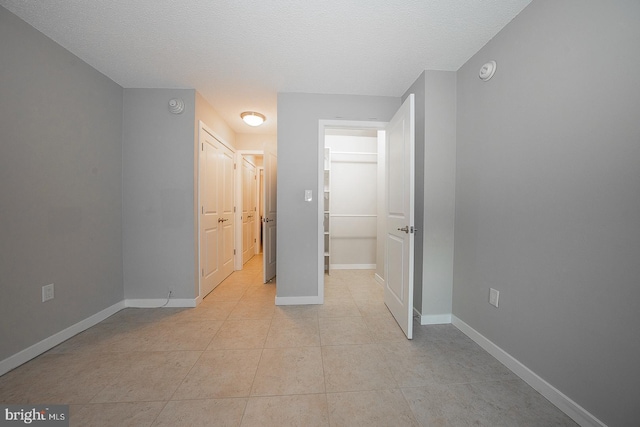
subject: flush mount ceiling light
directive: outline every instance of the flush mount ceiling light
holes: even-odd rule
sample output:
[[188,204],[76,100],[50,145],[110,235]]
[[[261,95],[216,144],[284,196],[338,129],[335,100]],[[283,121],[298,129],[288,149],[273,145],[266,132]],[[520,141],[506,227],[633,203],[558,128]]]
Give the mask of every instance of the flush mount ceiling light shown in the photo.
[[240,117],[242,118],[245,123],[251,126],[258,126],[262,124],[266,119],[266,117],[262,114],[256,112],[252,112],[249,111],[241,113]]

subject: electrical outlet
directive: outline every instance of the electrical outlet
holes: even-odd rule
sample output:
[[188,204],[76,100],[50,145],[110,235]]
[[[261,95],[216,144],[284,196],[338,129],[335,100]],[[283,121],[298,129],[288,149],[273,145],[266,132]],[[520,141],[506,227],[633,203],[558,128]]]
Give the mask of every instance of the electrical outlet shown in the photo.
[[498,307],[499,301],[499,291],[495,290],[497,289],[490,288],[489,303],[494,306],[497,307]]
[[54,298],[54,284],[52,283],[53,284],[46,285],[42,287],[42,302],[44,302],[50,300]]

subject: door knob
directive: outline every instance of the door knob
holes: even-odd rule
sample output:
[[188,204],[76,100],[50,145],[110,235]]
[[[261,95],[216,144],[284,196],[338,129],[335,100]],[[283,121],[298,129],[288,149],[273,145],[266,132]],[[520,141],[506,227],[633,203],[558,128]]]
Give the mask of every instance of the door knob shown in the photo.
[[409,227],[407,226],[404,227],[396,229],[399,231],[404,231],[405,233],[409,233]]

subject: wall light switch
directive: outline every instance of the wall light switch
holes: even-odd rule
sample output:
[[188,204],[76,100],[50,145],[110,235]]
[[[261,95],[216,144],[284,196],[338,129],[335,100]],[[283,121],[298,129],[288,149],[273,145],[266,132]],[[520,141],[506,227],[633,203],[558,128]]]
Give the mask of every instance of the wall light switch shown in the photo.
[[495,290],[497,289],[490,288],[490,292],[489,301],[490,304],[496,307],[498,307],[499,299],[499,291]]
[[42,287],[42,302],[44,302],[50,300],[54,298],[54,284],[50,284]]
[[305,196],[304,200],[307,202],[311,202],[312,200],[312,190],[305,190]]

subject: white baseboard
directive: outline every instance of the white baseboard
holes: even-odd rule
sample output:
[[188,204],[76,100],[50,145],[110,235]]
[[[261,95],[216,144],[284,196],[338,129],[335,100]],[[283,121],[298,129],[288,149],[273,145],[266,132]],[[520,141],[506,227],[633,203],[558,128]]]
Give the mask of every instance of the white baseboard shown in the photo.
[[331,270],[361,270],[376,269],[376,264],[331,264],[330,267]]
[[152,308],[175,307],[190,307],[188,308],[196,307],[196,299],[169,299],[169,301],[165,298],[161,299],[127,299],[124,301],[126,308]]
[[467,324],[455,316],[452,316],[452,323],[455,326],[522,379],[523,380],[581,426],[605,427],[607,426],[579,405],[527,367]]
[[374,276],[375,281],[381,285],[382,286],[384,286],[385,280],[384,282],[384,278],[383,278],[376,273]]
[[324,300],[320,297],[316,296],[309,296],[305,297],[275,297],[275,305],[303,305],[322,304]]
[[414,313],[419,316],[420,325],[429,325],[448,324],[452,324],[452,314],[430,315],[423,315],[414,308]]
[[2,375],[34,358],[83,331],[99,323],[112,315],[125,308],[124,300],[113,305],[73,325],[23,350],[1,361],[0,362],[0,375]]

